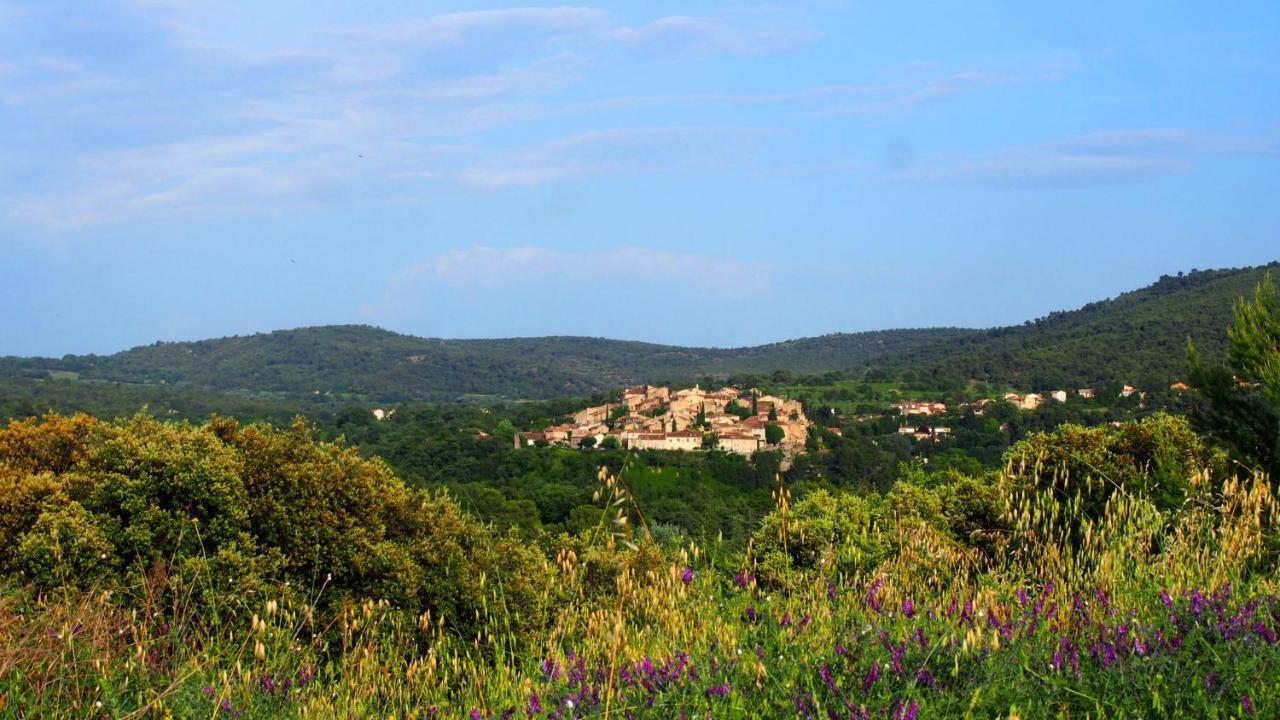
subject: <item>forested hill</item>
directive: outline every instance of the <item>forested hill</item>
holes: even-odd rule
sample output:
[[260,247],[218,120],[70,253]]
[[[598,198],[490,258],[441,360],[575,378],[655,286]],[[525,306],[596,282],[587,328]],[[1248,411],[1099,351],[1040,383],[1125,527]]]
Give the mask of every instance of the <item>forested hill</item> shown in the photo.
[[61,359],[0,358],[0,378],[99,380],[148,386],[186,387],[228,392],[398,402],[413,400],[450,401],[473,395],[536,399],[564,396],[579,397],[639,382],[688,382],[705,376],[771,373],[782,368],[796,375],[870,369],[871,377],[904,381],[909,386],[932,389],[959,388],[973,379],[1025,391],[1129,384],[1153,390],[1183,378],[1186,340],[1190,336],[1208,359],[1221,356],[1234,299],[1249,294],[1266,271],[1280,269],[1280,262],[1265,267],[1199,271],[1162,278],[1149,287],[1016,326],[986,330],[928,329],[836,334],[737,349],[692,348],[584,337],[550,337],[477,340],[448,340],[413,337],[367,326],[325,326],[192,342],[157,343],[108,356],[67,356]]
[[910,352],[940,340],[973,332],[953,329],[896,330],[821,336],[754,347],[733,349],[692,348],[584,337],[550,337],[483,340],[447,340],[413,337],[366,326],[324,326],[194,342],[156,343],[109,356],[68,356],[61,359],[0,359],[0,376],[40,377],[55,376],[154,385],[179,385],[237,392],[356,396],[376,401],[451,400],[470,394],[525,398],[586,395],[644,381],[691,381],[707,375],[766,373],[783,368],[797,374],[820,373],[862,366],[885,352]]
[[873,374],[901,379],[910,385],[934,388],[955,387],[972,380],[1033,391],[1128,384],[1148,389],[1167,388],[1171,382],[1185,380],[1186,343],[1189,336],[1206,358],[1220,359],[1225,350],[1225,333],[1236,297],[1249,296],[1267,271],[1280,281],[1280,262],[1261,267],[1201,271],[1162,277],[1150,286],[1068,312],[1056,312],[1028,323],[945,338],[924,348],[887,354],[873,361]]

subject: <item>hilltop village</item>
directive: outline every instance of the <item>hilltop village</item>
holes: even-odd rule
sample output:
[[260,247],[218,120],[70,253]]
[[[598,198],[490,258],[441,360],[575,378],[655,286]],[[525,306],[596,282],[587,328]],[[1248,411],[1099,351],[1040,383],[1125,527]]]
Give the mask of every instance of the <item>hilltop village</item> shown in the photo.
[[586,408],[574,414],[570,422],[547,427],[538,432],[518,432],[513,439],[516,447],[553,445],[584,448],[607,447],[642,450],[690,450],[714,448],[749,456],[763,447],[773,447],[788,451],[803,447],[811,425],[800,402],[733,388],[707,391],[697,387],[673,391],[663,386],[640,385],[623,390],[615,402]]

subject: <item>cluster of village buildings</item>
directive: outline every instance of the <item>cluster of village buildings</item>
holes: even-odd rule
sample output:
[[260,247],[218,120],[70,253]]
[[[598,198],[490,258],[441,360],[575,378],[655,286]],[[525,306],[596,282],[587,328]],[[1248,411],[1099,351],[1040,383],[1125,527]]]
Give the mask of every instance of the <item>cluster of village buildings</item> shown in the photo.
[[586,408],[574,414],[570,422],[547,427],[537,432],[518,432],[515,437],[516,448],[544,444],[578,447],[599,447],[608,444],[627,449],[694,450],[706,446],[712,437],[716,448],[748,456],[769,443],[769,425],[781,430],[781,439],[777,444],[785,450],[804,445],[811,424],[805,416],[800,402],[733,388],[708,391],[697,386],[672,392],[668,387],[641,385],[624,390],[615,402]]

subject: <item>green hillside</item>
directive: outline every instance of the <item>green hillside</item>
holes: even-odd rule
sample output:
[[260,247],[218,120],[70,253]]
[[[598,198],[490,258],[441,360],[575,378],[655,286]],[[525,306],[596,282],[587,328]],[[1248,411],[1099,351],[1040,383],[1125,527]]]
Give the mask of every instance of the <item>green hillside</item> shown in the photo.
[[958,386],[972,380],[1036,391],[1058,388],[1099,387],[1123,383],[1150,389],[1167,388],[1170,383],[1185,379],[1185,347],[1189,336],[1207,358],[1221,358],[1225,348],[1225,332],[1236,297],[1249,296],[1264,273],[1280,268],[1280,262],[1261,267],[1201,271],[1162,277],[1150,286],[1068,312],[1057,312],[1027,323],[946,338],[923,348],[885,355],[875,360],[873,374],[903,380],[908,384],[934,388]]
[[769,372],[782,368],[801,375],[858,367],[887,352],[905,352],[972,331],[948,329],[900,330],[830,335],[739,349],[692,348],[583,337],[553,337],[486,340],[448,340],[417,338],[366,326],[326,326],[193,342],[159,343],[108,356],[68,356],[60,360],[11,358],[0,361],[0,374],[11,377],[79,379],[155,385],[177,385],[237,392],[351,397],[378,401],[452,400],[469,395],[538,398],[585,395],[638,382],[658,380],[689,381],[703,376]]
[[441,340],[403,335],[368,326],[325,326],[192,342],[157,343],[108,356],[67,356],[61,359],[0,358],[0,378],[62,381],[82,384],[100,381],[150,387],[164,386],[227,392],[263,399],[359,400],[377,402],[454,401],[475,396],[532,399],[583,396],[639,382],[689,382],[705,376],[767,374],[783,368],[796,375],[869,370],[870,377],[928,389],[959,388],[972,380],[1029,390],[1130,384],[1154,390],[1182,378],[1186,340],[1191,336],[1209,359],[1221,355],[1233,300],[1248,293],[1272,264],[1267,267],[1200,271],[1163,277],[1153,285],[1067,312],[1057,312],[1023,325],[986,330],[928,329],[836,334],[737,349],[683,347],[586,337],[550,337],[477,340]]

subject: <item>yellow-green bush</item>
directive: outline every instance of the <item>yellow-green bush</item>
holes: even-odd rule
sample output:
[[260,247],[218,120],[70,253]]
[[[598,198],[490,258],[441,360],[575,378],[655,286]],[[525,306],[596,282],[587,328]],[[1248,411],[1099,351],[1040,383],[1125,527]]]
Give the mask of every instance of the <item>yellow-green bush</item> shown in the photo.
[[463,515],[449,498],[406,488],[381,461],[362,459],[351,447],[314,441],[301,420],[288,430],[240,425],[217,417],[206,426],[161,422],[140,415],[107,424],[83,416],[14,422],[0,432],[0,564],[46,592],[70,586],[136,587],[157,566],[177,579],[170,584],[211,604],[210,593],[250,598],[256,587],[284,584],[328,607],[348,600],[379,599],[413,616],[428,610],[461,634],[473,634],[480,614],[500,606],[513,630],[523,633],[545,624],[550,565],[539,551],[514,537],[500,536]]

